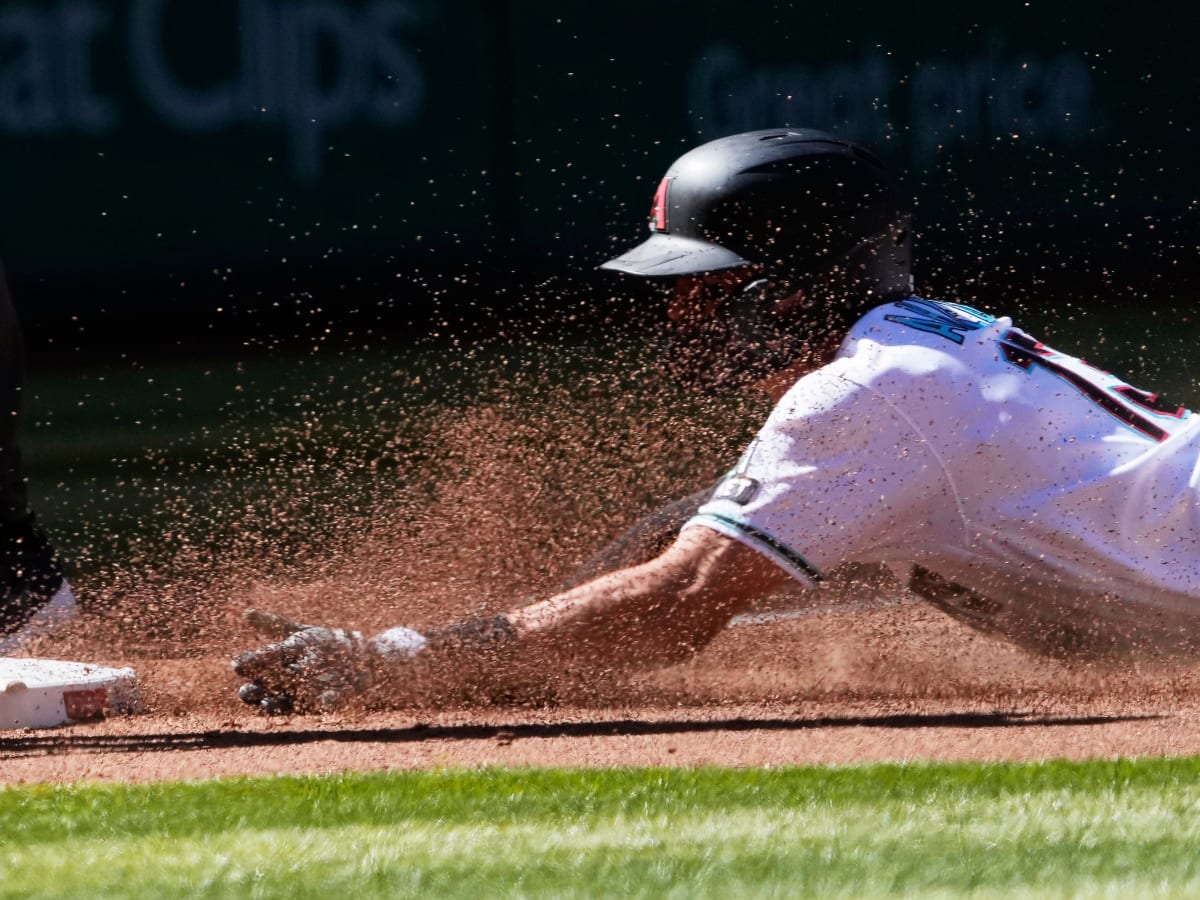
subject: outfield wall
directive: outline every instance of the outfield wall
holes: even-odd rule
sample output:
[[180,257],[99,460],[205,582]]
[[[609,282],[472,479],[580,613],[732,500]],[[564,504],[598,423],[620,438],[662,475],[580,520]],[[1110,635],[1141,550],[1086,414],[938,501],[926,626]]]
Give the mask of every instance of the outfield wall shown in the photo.
[[1075,2],[988,4],[986,15],[957,2],[824,4],[714,0],[612,0],[568,3],[527,0],[205,0],[0,2],[1,252],[38,313],[128,309],[173,311],[210,301],[215,290],[236,304],[259,292],[328,284],[352,296],[387,293],[415,313],[446,285],[525,281],[563,272],[579,273],[639,234],[654,183],[674,155],[701,140],[748,128],[785,124],[824,127],[876,147],[905,177],[917,201],[926,279],[943,280],[975,261],[994,283],[1015,266],[1070,269],[1081,280],[1123,271],[1157,274],[1163,295],[1190,291],[1196,267],[1199,135],[1193,110],[1200,86],[1192,45],[1200,14]]

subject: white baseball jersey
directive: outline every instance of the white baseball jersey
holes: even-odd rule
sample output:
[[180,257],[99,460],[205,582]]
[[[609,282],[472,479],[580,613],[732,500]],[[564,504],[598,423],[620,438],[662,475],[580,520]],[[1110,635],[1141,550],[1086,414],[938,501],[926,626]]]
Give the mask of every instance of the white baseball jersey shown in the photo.
[[917,563],[996,602],[1001,618],[1036,603],[1071,612],[1088,606],[1094,618],[1144,616],[1148,605],[1162,615],[1168,629],[1200,612],[1200,417],[1034,340],[1011,323],[963,306],[912,298],[875,308],[853,327],[833,362],[798,381],[776,407],[734,471],[685,527],[703,525],[755,548],[805,584],[819,580],[823,571],[843,561]]

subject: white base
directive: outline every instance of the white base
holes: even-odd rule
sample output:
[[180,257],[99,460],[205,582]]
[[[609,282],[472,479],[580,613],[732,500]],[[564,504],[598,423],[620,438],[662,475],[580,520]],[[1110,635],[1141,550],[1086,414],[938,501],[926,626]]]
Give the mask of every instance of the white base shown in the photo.
[[141,710],[136,674],[132,668],[111,668],[78,662],[44,659],[0,658],[0,729],[47,728],[96,718],[107,713],[133,713]]

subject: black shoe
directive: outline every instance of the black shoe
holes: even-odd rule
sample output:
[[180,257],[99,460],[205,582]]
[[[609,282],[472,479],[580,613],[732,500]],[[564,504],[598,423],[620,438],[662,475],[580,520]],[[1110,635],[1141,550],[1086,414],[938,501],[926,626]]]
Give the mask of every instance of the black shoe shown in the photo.
[[78,615],[79,607],[69,583],[62,579],[57,590],[49,597],[36,598],[28,594],[8,598],[0,611],[0,646],[0,657],[11,656],[36,639],[53,636]]
[[0,656],[10,656],[36,637],[47,636],[78,614],[78,605],[72,591],[55,559],[53,549],[31,513],[26,512],[22,515],[12,517],[0,516]]

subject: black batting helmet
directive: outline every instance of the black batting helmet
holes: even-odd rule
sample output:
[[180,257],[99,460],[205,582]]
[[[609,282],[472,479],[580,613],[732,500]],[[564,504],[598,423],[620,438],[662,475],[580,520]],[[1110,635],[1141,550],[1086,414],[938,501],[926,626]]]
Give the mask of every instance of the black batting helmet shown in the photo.
[[650,218],[650,238],[600,267],[643,277],[669,277],[733,269],[757,264],[769,280],[800,289],[834,278],[837,295],[845,300],[882,301],[911,292],[911,212],[890,172],[872,153],[846,140],[812,129],[777,128],[736,134],[701,145],[678,158],[657,187]]

